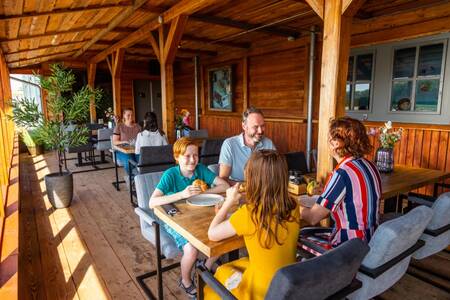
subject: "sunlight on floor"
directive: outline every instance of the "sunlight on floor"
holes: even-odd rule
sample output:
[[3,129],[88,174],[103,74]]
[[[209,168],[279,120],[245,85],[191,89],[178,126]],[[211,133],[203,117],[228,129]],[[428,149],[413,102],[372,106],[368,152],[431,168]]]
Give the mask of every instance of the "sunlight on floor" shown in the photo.
[[33,158],[34,168],[37,174],[38,183],[40,188],[40,194],[43,198],[49,224],[54,238],[52,245],[56,246],[59,257],[60,264],[63,270],[65,280],[68,285],[74,285],[76,289],[76,295],[72,296],[78,299],[111,299],[104,285],[103,281],[99,276],[93,264],[93,260],[79,232],[69,208],[57,209],[53,209],[48,199],[46,192],[45,182],[43,179],[45,175],[51,172],[46,161],[55,158],[51,156],[44,156],[40,155]]

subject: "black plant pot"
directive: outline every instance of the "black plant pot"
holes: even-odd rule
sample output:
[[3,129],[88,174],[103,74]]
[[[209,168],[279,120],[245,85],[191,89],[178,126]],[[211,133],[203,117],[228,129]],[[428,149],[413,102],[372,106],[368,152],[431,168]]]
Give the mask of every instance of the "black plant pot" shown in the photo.
[[50,202],[54,208],[65,208],[71,205],[73,194],[73,176],[71,172],[63,172],[61,176],[59,172],[51,173],[45,176],[45,182],[46,186],[47,194],[49,198]]

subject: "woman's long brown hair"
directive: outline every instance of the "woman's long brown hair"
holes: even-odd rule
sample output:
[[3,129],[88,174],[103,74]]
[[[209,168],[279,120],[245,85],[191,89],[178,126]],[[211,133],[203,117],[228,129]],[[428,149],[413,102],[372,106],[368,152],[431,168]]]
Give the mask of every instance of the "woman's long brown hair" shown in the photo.
[[286,161],[284,156],[273,150],[261,150],[253,153],[248,161],[245,169],[246,189],[246,199],[251,211],[251,218],[257,228],[257,233],[259,241],[262,247],[267,248],[271,248],[275,241],[278,245],[282,245],[283,241],[280,241],[278,232],[280,228],[287,230],[287,226],[286,222],[299,221],[292,216],[292,211],[297,208],[297,201],[289,196],[288,191],[288,170]]

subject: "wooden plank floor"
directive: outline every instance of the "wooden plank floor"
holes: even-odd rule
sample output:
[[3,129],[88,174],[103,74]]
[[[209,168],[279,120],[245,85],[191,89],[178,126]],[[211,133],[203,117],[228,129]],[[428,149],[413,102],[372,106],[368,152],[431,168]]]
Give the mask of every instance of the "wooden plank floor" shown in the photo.
[[[48,201],[45,190],[44,175],[56,169],[54,156],[50,154],[33,157],[21,154],[20,165],[21,212],[20,217],[20,264],[19,281],[20,299],[145,299],[145,295],[135,280],[135,276],[154,269],[154,248],[141,236],[139,221],[130,204],[128,192],[123,189],[118,193],[111,184],[114,178],[114,169],[74,174],[75,196],[71,208],[54,210]],[[449,292],[407,274],[392,288],[377,298],[384,299],[450,299]],[[180,270],[176,269],[164,274],[164,294],[166,299],[187,299],[176,285]],[[450,268],[450,258],[447,252],[432,257],[431,263],[448,276]],[[149,278],[148,282],[152,290],[156,291],[156,281]],[[76,161],[70,161],[69,170],[82,170],[72,165]]]

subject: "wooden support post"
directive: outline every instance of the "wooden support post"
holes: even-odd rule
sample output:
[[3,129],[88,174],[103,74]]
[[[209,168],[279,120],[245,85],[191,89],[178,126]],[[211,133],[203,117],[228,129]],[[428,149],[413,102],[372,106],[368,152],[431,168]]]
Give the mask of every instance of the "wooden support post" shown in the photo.
[[[87,69],[88,84],[91,89],[95,89],[95,84],[96,68],[96,64],[88,64]],[[95,123],[97,121],[96,114],[96,110],[95,99],[92,98],[90,102],[90,119],[91,123]]]
[[112,80],[113,96],[113,105],[114,115],[121,115],[121,73],[123,64],[124,54],[124,49],[122,48],[113,53],[109,59],[107,59],[108,65],[110,69],[111,73]]
[[339,115],[343,115],[344,110],[337,106],[344,106],[343,100],[339,100],[340,96],[345,95],[345,84],[347,69],[350,38],[349,23],[351,19],[342,15],[343,0],[338,0],[334,1],[324,1],[324,12],[323,47],[322,52],[321,75],[319,126],[317,180],[323,182],[333,168],[333,160],[329,151],[328,138],[329,120]]
[[[159,54],[155,55],[159,58],[161,73],[161,83],[162,105],[162,115],[163,129],[167,135],[169,142],[173,142],[175,139],[175,105],[174,92],[173,69],[173,63],[178,46],[181,40],[182,34],[188,17],[184,15],[180,15],[171,22],[170,28],[166,38],[164,30],[164,25],[161,25],[159,29]],[[155,52],[157,51],[156,44],[155,45],[156,40],[152,41],[152,35],[149,40]]]

